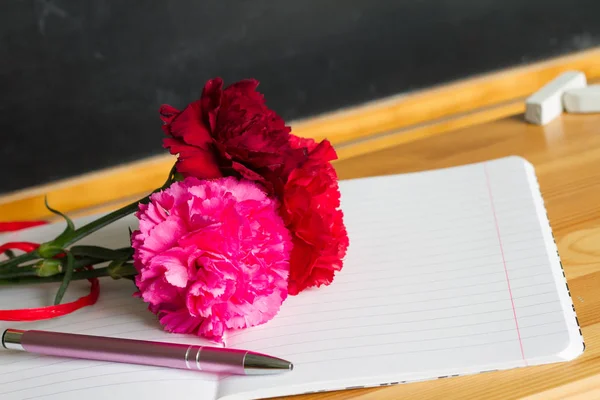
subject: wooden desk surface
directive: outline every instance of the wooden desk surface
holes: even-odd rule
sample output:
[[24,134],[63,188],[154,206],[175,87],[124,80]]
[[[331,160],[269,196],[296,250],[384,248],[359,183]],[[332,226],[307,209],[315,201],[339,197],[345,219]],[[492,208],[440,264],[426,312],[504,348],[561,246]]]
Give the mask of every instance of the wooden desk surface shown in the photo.
[[586,350],[580,358],[571,362],[401,385],[383,388],[365,389],[290,397],[285,399],[302,400],[347,399],[376,400],[408,398],[423,399],[545,399],[600,399],[600,115],[565,115],[543,128],[525,123],[520,115],[416,140],[390,148],[339,161],[335,164],[341,179],[416,171],[457,165],[510,155],[522,155],[534,164],[546,205],[586,344]]
[[349,178],[416,171],[457,165],[510,155],[522,155],[534,164],[564,267],[586,343],[586,349],[583,355],[573,362],[527,368],[389,387],[294,397],[295,400],[344,399],[376,400],[405,398],[426,399],[567,399],[600,399],[600,116],[594,115],[578,116],[566,115],[543,128],[526,124],[520,115],[416,141],[339,162],[336,167],[342,179]]
[[[582,61],[578,58],[530,69],[515,82],[514,76],[497,75],[492,91],[489,81],[484,91],[479,80],[462,85],[456,90],[464,96],[480,99],[477,103],[483,108],[469,115],[461,108],[454,120],[438,110],[439,99],[455,98],[445,89],[418,95],[405,102],[377,108],[372,114],[356,114],[315,125],[321,130],[315,130],[310,123],[303,125],[308,136],[316,137],[336,131],[345,132],[368,116],[361,129],[372,133],[374,137],[345,144],[340,138],[334,140],[343,158],[335,164],[341,179],[416,171],[457,165],[511,155],[520,155],[534,163],[586,344],[586,350],[580,358],[572,362],[380,388],[297,396],[293,400],[350,399],[375,400],[407,398],[430,399],[600,399],[600,115],[565,115],[544,127],[529,125],[522,120],[523,95],[535,88],[519,84],[554,75],[558,69],[587,67],[588,77],[600,78],[600,49]],[[160,159],[74,180],[0,197],[0,220],[47,218],[47,211],[43,209],[43,195],[49,191],[52,205],[66,212],[85,213],[99,210],[95,207],[113,208],[133,198],[118,198],[124,193],[136,197],[161,183],[172,163],[171,159]],[[429,118],[436,122],[378,137],[374,133],[403,127],[406,116],[403,112],[407,103],[422,109],[418,121],[409,116],[411,123],[427,122]],[[490,96],[501,106],[489,108]],[[350,141],[359,137],[352,133]],[[466,100],[460,104],[474,104]]]

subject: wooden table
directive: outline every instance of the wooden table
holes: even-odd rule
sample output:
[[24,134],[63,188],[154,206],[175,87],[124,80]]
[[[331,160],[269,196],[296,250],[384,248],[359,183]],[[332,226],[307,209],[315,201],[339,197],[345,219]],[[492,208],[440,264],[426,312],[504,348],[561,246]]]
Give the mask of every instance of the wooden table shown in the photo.
[[488,123],[474,126],[341,161],[336,166],[342,179],[347,178],[409,172],[457,165],[510,155],[521,155],[534,164],[548,212],[583,333],[586,346],[584,354],[573,362],[542,366],[382,388],[296,397],[297,400],[340,399],[380,400],[387,399],[524,399],[600,399],[600,115],[573,116],[567,114],[543,128],[524,123],[521,114]]
[[[457,165],[510,155],[521,155],[533,163],[537,173],[587,347],[584,355],[572,362],[380,388],[293,397],[294,400],[348,399],[375,400],[408,398],[429,399],[600,399],[600,115],[565,115],[543,128],[523,122],[523,98],[562,70],[575,68],[585,71],[589,78],[600,79],[600,50],[583,55],[506,74],[497,74],[422,93],[378,106],[297,124],[294,129],[297,134],[318,138],[329,137],[336,146],[341,158],[335,165],[341,179],[416,171]],[[49,215],[43,207],[43,196],[48,193],[51,204],[62,211],[77,215],[116,207],[160,185],[173,162],[171,158],[164,157],[0,197],[0,220],[45,218]]]

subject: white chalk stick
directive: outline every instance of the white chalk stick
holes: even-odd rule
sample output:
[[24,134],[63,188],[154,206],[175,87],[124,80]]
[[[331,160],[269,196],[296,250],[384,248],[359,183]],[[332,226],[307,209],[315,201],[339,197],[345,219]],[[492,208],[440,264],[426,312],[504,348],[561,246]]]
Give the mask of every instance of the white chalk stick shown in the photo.
[[582,88],[588,84],[584,73],[577,71],[569,71],[563,73],[547,84],[531,96],[526,101],[526,107],[525,118],[528,122],[540,125],[545,125],[560,115],[563,111],[563,94],[568,90]]
[[563,96],[563,102],[565,110],[570,113],[596,113],[600,112],[600,85],[591,85],[583,88],[567,90]]

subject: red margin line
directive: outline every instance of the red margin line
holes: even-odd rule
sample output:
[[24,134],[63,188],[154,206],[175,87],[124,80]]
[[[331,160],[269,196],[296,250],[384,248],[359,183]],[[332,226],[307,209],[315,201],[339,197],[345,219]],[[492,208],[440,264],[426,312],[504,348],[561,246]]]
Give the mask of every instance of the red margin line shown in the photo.
[[494,218],[501,254],[508,288],[509,293],[512,306],[513,314],[517,332],[522,358],[527,366],[527,362],[525,358],[522,340],[518,323],[514,301],[511,289],[505,256],[503,248],[497,216],[494,204],[493,196],[490,179],[487,167],[484,162],[484,171],[485,173],[487,186],[489,194],[492,211]]

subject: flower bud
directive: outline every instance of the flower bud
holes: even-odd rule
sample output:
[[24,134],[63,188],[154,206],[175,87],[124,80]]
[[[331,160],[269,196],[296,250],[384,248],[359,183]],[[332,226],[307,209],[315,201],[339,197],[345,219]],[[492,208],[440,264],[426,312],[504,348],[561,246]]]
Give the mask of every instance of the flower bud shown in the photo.
[[37,276],[42,277],[47,277],[55,275],[61,273],[63,268],[60,260],[52,259],[45,259],[36,264],[37,270]]
[[43,258],[51,258],[64,251],[61,246],[59,246],[51,242],[47,242],[40,245],[37,251],[38,254]]

